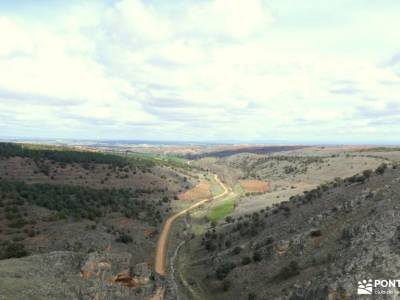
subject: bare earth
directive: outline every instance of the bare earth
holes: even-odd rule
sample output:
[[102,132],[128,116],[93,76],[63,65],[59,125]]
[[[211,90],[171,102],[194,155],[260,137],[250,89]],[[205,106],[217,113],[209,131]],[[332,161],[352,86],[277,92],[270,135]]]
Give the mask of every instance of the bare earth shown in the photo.
[[156,252],[155,263],[155,271],[159,274],[165,276],[165,262],[167,245],[168,237],[170,230],[172,224],[177,218],[209,201],[216,200],[221,198],[228,194],[228,188],[220,180],[217,175],[214,175],[216,182],[222,187],[223,191],[222,193],[216,196],[209,198],[201,199],[194,204],[187,208],[169,217],[165,222],[158,240]]
[[255,193],[265,193],[270,190],[269,184],[268,182],[257,180],[239,180],[239,182],[241,186],[246,192]]
[[205,180],[201,180],[196,186],[189,190],[183,193],[181,193],[177,196],[179,200],[190,201],[192,201],[203,198],[208,197],[211,195],[210,190],[210,184],[209,182]]

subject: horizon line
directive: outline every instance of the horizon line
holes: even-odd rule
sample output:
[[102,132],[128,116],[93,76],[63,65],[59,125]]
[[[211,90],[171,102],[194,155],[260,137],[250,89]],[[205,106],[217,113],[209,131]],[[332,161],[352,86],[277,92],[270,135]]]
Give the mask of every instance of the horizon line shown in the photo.
[[343,141],[339,142],[335,141],[330,142],[322,141],[283,141],[273,140],[269,141],[255,140],[222,140],[218,141],[212,140],[176,140],[172,139],[168,140],[146,139],[129,139],[125,138],[123,139],[101,138],[58,138],[12,137],[0,137],[0,142],[21,142],[25,141],[34,142],[41,142],[39,141],[48,142],[86,142],[119,143],[146,144],[156,144],[163,145],[161,144],[178,145],[188,144],[195,145],[207,145],[211,144],[216,145],[241,145],[264,146],[270,145],[271,146],[321,146],[319,147],[328,146],[362,146],[369,147],[373,146],[400,147],[400,143],[386,142],[373,142],[369,141],[359,142],[349,142]]

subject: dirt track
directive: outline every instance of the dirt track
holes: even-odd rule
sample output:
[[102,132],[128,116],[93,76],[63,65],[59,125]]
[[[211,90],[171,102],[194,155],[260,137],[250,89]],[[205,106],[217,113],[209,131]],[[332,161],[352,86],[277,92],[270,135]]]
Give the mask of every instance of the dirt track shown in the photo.
[[217,175],[213,175],[217,183],[222,187],[224,191],[220,194],[216,196],[203,199],[201,199],[194,204],[187,208],[169,217],[164,224],[157,245],[155,261],[155,270],[159,275],[165,276],[166,272],[165,268],[165,264],[167,248],[168,237],[171,227],[173,223],[177,218],[209,201],[215,200],[223,197],[228,194],[228,188],[220,180]]

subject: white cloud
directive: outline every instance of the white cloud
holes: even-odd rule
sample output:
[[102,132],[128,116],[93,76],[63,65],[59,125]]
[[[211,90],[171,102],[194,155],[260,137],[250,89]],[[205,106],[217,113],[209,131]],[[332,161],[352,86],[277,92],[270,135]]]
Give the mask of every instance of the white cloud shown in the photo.
[[6,57],[13,54],[25,54],[30,55],[33,49],[33,45],[29,39],[29,35],[18,27],[17,25],[6,17],[0,16],[0,41],[1,39],[0,48],[0,57]]
[[[394,28],[400,22],[394,18],[389,18],[392,28],[383,35],[381,24],[371,31],[375,40],[356,36],[362,26],[377,18],[372,9],[361,12],[350,7],[345,16],[339,15],[341,4],[337,4],[338,11],[332,10],[332,19],[315,18],[320,26],[313,27],[304,11],[296,12],[294,7],[271,3],[268,8],[263,1],[216,0],[179,4],[169,10],[165,7],[138,0],[123,0],[111,5],[77,5],[61,13],[58,24],[41,21],[33,22],[8,16],[0,17],[0,69],[5,71],[0,72],[0,107],[7,108],[9,121],[24,127],[7,126],[9,133],[22,135],[30,123],[33,128],[40,128],[40,119],[47,119],[43,124],[51,124],[54,134],[59,129],[64,135],[90,137],[91,129],[104,137],[113,138],[117,129],[120,137],[139,138],[206,139],[276,139],[276,135],[289,139],[338,139],[338,132],[346,128],[348,135],[357,134],[360,140],[385,131],[384,113],[390,103],[399,103],[400,81],[398,67],[386,63],[397,51],[391,47]],[[369,112],[375,108],[379,115],[372,116]],[[132,133],[132,126],[138,126],[142,129]],[[10,103],[17,103],[19,108],[9,108]],[[379,42],[383,45],[378,52],[375,48]],[[72,124],[69,129],[62,128],[66,124]],[[357,44],[363,42],[365,51]]]
[[215,0],[217,1],[206,2],[196,5],[190,8],[184,20],[186,26],[183,30],[188,35],[202,34],[206,37],[226,38],[235,40],[245,38],[264,31],[272,20],[271,16],[260,0],[249,0],[245,2],[240,0]]

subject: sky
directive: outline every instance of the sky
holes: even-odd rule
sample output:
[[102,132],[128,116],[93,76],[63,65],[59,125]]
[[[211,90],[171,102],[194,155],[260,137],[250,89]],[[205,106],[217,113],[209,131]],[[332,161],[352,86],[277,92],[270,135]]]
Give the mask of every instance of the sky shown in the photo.
[[0,137],[98,139],[159,140],[187,141],[291,143],[335,143],[400,144],[400,0],[343,0],[322,1],[318,0],[193,0],[179,1],[145,0],[96,1],[22,0],[14,1],[0,0]]

